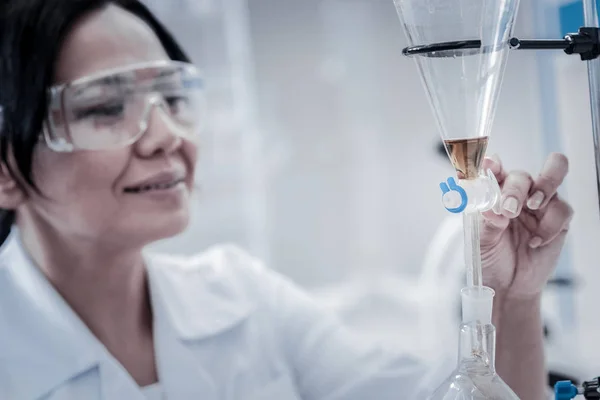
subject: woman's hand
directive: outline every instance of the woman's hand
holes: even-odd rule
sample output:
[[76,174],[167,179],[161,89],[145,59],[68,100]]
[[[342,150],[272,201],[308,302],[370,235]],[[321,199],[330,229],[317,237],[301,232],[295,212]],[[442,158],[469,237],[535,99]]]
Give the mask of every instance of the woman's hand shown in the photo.
[[573,211],[569,204],[560,199],[556,192],[568,172],[568,160],[563,154],[553,153],[548,158],[538,177],[533,179],[528,173],[521,171],[505,172],[498,157],[486,158],[483,164],[484,170],[491,169],[497,178],[502,189],[501,208],[501,215],[497,215],[490,211],[484,213],[481,235],[481,250],[484,284],[499,292],[507,299],[530,299],[540,295],[554,269],[563,246]]

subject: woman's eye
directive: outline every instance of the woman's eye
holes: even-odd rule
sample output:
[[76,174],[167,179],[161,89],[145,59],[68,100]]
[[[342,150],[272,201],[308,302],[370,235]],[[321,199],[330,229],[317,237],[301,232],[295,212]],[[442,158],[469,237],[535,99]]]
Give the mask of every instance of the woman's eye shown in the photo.
[[176,107],[187,104],[187,98],[183,96],[167,96],[166,95],[165,100],[169,106],[173,108]]
[[183,96],[165,96],[164,98],[170,109],[173,114],[178,114],[185,111],[189,102],[187,97]]
[[122,116],[124,111],[124,104],[122,103],[120,104],[106,105],[102,105],[85,108],[84,109],[76,110],[75,115],[76,119],[97,118],[113,118]]

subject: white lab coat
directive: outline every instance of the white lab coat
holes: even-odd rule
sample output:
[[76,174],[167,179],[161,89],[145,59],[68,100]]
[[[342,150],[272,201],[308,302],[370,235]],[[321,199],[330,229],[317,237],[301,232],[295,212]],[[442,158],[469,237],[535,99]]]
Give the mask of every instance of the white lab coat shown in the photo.
[[[260,265],[257,261],[233,246],[219,246],[193,258],[147,255],[147,262],[154,319],[156,364],[160,383],[168,400],[408,400],[425,398],[417,389],[425,374],[424,369],[414,360],[395,356],[357,340],[332,316],[286,279]],[[118,362],[92,334],[33,264],[14,231],[0,250],[0,400],[145,400],[141,389]]]

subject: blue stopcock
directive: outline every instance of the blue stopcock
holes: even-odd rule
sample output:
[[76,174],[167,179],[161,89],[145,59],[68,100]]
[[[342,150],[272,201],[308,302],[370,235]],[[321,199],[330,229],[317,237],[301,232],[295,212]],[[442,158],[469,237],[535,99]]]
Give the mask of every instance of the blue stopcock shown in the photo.
[[466,191],[462,187],[458,185],[453,177],[449,177],[446,182],[440,183],[440,187],[442,191],[442,200],[446,209],[452,213],[460,213],[465,210],[468,204],[468,199]]
[[555,388],[555,400],[571,400],[579,394],[577,387],[573,385],[571,381],[560,381],[555,384],[554,390]]

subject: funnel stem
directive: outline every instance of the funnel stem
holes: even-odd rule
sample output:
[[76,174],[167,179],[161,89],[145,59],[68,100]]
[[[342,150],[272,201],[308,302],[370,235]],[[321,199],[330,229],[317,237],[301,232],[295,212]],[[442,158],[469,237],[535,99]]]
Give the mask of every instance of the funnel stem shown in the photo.
[[464,212],[463,215],[464,240],[465,254],[465,259],[467,274],[467,287],[479,287],[483,286],[480,244],[480,213],[475,210],[468,212]]

